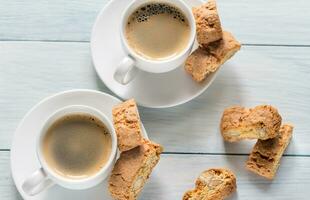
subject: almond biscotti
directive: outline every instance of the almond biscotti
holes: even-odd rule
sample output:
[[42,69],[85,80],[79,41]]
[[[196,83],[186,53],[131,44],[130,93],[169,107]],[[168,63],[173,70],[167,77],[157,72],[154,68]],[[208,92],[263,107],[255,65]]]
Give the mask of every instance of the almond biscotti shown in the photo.
[[259,139],[264,140],[274,138],[278,135],[282,120],[282,119],[276,108],[269,105],[260,105],[250,109],[239,106],[236,106],[225,109],[223,113],[220,126],[221,133],[225,141],[233,142],[245,139]]
[[193,14],[195,18],[196,24],[197,42],[202,46],[206,46],[210,43],[218,40],[222,38],[222,31],[220,19],[218,14],[215,0],[209,0],[208,2],[198,7],[194,8],[193,9]]
[[222,168],[218,169],[210,169],[205,171],[200,175],[196,181],[196,186],[194,190],[191,190],[185,193],[183,197],[183,200],[221,200],[227,197],[236,190],[236,178],[234,174],[230,170],[226,169],[220,169]]
[[207,48],[200,47],[193,52],[187,59],[185,63],[185,70],[192,76],[194,80],[198,82],[202,82],[208,75],[214,72],[224,63],[230,58],[239,50],[241,46],[239,42],[235,39],[231,33],[224,31],[223,34],[223,38],[220,40],[209,44]]
[[286,125],[282,125],[279,134],[276,138],[265,140],[258,140],[253,149],[246,164],[246,168],[251,171],[255,173],[268,179],[273,179],[280,164],[280,160],[291,139],[293,131],[293,126],[288,124],[284,124]]
[[135,200],[139,194],[143,187],[146,181],[149,177],[153,169],[160,159],[160,155],[162,151],[162,147],[160,145],[144,139],[142,145],[128,151],[122,152],[113,169],[111,176],[109,180],[109,190],[112,196],[116,200]]
[[138,146],[142,143],[142,140],[140,119],[136,103],[134,99],[130,99],[120,104],[115,106],[112,111],[114,126],[117,135],[118,143],[118,147],[120,151],[126,151]]

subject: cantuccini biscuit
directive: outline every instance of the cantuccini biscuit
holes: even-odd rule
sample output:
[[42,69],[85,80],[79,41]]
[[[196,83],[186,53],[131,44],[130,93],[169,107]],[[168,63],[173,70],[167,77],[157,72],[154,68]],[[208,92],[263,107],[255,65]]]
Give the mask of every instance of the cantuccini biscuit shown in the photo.
[[205,171],[200,175],[196,181],[196,186],[194,190],[191,190],[185,193],[183,197],[183,200],[221,200],[227,197],[236,190],[236,178],[234,174],[230,170],[226,169],[220,169],[222,168],[218,169],[210,169]]
[[261,105],[250,109],[238,106],[231,107],[224,110],[222,117],[220,126],[221,132],[223,137],[225,141],[233,142],[245,139],[259,139],[264,140],[274,138],[278,135],[282,120],[282,119],[276,108],[269,105]]
[[144,139],[142,145],[128,151],[122,152],[113,169],[111,176],[109,180],[109,190],[112,196],[116,200],[135,200],[142,189],[146,181],[149,177],[153,169],[160,159],[160,155],[162,151],[162,147],[160,145]]
[[118,143],[118,147],[120,151],[126,151],[138,146],[142,143],[142,140],[140,119],[136,103],[134,99],[130,99],[120,104],[115,106],[112,111],[114,126],[117,135]]
[[204,80],[209,74],[214,72],[224,63],[230,58],[239,50],[241,46],[239,42],[235,39],[231,33],[224,31],[223,34],[223,38],[220,40],[212,43],[206,48],[200,47],[193,52],[187,59],[185,63],[185,70],[192,76],[195,81],[200,82]]
[[291,139],[293,131],[293,126],[288,124],[284,124],[286,125],[282,125],[279,134],[276,138],[265,140],[258,140],[253,149],[246,164],[246,168],[251,171],[255,173],[268,179],[273,179],[280,164],[280,160]]
[[199,7],[193,8],[193,14],[195,18],[196,24],[197,42],[202,46],[206,46],[210,43],[218,40],[222,38],[222,31],[220,19],[218,14],[215,0],[210,0]]

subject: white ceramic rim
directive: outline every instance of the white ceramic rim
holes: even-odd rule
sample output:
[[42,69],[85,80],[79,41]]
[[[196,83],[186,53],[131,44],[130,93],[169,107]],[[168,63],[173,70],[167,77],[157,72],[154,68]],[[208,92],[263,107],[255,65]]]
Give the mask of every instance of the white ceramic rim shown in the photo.
[[[54,94],[45,98],[40,101],[27,112],[19,123],[16,129],[15,129],[13,137],[11,146],[11,150],[14,149],[14,143],[16,136],[17,132],[15,131],[18,130],[22,125],[27,117],[38,107],[50,99],[57,97],[55,96],[63,95],[68,93],[77,92],[89,92],[96,93],[102,95],[104,95],[115,100],[116,101],[121,102],[119,99],[109,94],[101,92],[96,90],[84,89],[71,89],[73,90],[68,90]],[[16,186],[16,173],[13,173],[11,172],[14,183]],[[10,155],[10,166],[13,166],[12,160],[13,162],[12,156],[13,154],[12,151]],[[24,193],[20,190],[20,187],[16,187],[19,193],[22,194]],[[25,198],[25,196],[22,197]]]
[[[63,185],[64,182],[66,186],[71,185],[73,189],[80,184],[87,182],[91,182],[92,180],[99,179],[109,168],[113,164],[117,151],[117,143],[116,134],[111,121],[102,112],[95,108],[89,106],[81,105],[70,105],[58,109],[49,116],[45,121],[40,131],[40,133],[36,139],[36,148],[37,156],[42,168],[47,172],[49,178],[50,178],[57,184]],[[55,120],[55,116],[62,112],[66,110],[71,110],[69,109],[83,110],[85,111],[70,111],[69,113],[59,116],[62,117],[70,114],[77,113],[84,113],[88,114],[93,115],[101,121],[109,129],[111,136],[112,140],[111,153],[108,160],[102,168],[96,173],[91,176],[84,178],[78,179],[74,179],[66,178],[58,174],[53,170],[50,167],[47,163],[42,153],[42,142],[47,130],[59,117],[58,116]],[[100,182],[106,178],[105,176]],[[88,112],[90,109],[92,113]],[[82,187],[86,189],[83,185]],[[90,183],[91,187],[94,187],[91,185]]]
[[[103,77],[101,73],[99,73],[99,66],[97,63],[93,53],[94,51],[94,44],[95,46],[94,39],[94,35],[100,20],[102,14],[107,10],[114,0],[110,0],[102,9],[99,13],[92,28],[91,39],[90,43],[91,45],[91,50],[90,48],[91,53],[92,61],[96,72],[101,80],[109,90],[113,91],[113,93],[123,100],[126,98],[122,98],[120,92],[116,91],[105,82]],[[152,105],[145,103],[140,102],[137,100],[138,105],[149,108],[168,108],[178,106],[188,102],[194,99],[202,94],[212,83],[215,79],[218,73],[221,68],[220,67],[217,71],[212,74],[211,75],[211,79],[208,84],[207,84],[198,92],[194,95],[188,97],[183,100],[176,103],[163,105],[157,106],[159,105]],[[201,0],[197,0],[202,4],[205,2]]]
[[[190,34],[190,38],[186,47],[178,54],[170,58],[161,60],[154,60],[148,59],[136,53],[129,45],[124,34],[128,17],[133,13],[128,12],[132,9],[131,8],[136,6],[137,1],[132,1],[125,9],[122,14],[121,21],[120,35],[122,43],[129,55],[130,56],[134,58],[132,59],[138,58],[143,61],[146,62],[157,64],[163,64],[167,63],[172,62],[179,59],[187,53],[189,49],[191,49],[195,41],[196,35],[196,26],[195,19],[193,15],[192,11],[186,3],[182,0],[175,0],[173,1],[177,1],[184,7],[182,8],[181,8],[173,3],[168,0],[156,0],[148,2],[149,1],[145,0],[145,2],[138,5],[138,7],[149,3],[164,3],[169,4],[176,7],[182,11],[183,13],[184,11],[187,19],[188,17],[188,21],[191,29]],[[175,67],[169,70],[170,71],[180,66],[175,66]],[[136,66],[142,70],[145,70],[140,67]]]

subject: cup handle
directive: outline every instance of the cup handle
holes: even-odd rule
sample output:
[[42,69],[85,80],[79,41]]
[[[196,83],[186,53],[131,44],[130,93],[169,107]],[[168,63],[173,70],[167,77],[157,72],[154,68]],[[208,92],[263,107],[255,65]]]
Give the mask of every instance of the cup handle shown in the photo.
[[125,85],[129,83],[129,82],[133,80],[139,71],[138,68],[137,68],[134,66],[135,62],[133,59],[127,56],[127,57],[124,58],[120,63],[114,74],[114,79],[119,83],[123,85]]
[[25,180],[22,186],[23,191],[28,195],[33,196],[41,192],[54,184],[47,176],[42,167],[36,171],[29,177]]

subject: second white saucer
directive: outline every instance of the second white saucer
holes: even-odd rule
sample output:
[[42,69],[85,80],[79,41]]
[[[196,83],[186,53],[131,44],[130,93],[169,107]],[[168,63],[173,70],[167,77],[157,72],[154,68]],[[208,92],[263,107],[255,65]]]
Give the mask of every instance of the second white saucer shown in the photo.
[[[84,190],[69,190],[56,185],[55,185],[35,196],[29,196],[24,193],[21,187],[23,181],[37,169],[41,166],[40,165],[36,155],[35,144],[35,139],[42,125],[50,114],[60,108],[70,105],[83,105],[92,107],[99,110],[112,120],[112,107],[122,101],[110,95],[96,91],[90,90],[71,90],[54,95],[43,100],[29,111],[20,123],[15,132],[11,149],[11,170],[14,182],[23,199],[28,200],[47,200],[66,199],[83,200],[87,199],[94,200],[112,200],[108,192],[107,179],[95,187]],[[143,136],[147,138],[146,132],[142,124]]]

